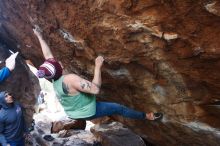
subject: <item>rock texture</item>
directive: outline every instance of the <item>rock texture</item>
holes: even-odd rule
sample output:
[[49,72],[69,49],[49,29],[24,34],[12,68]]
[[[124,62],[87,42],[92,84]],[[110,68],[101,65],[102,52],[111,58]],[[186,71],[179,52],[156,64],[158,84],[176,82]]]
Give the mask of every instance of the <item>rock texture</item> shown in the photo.
[[52,122],[51,133],[57,133],[61,131],[62,130],[76,129],[80,130],[84,130],[86,127],[86,121],[84,120],[77,120],[79,121],[73,120],[66,120],[62,121],[58,121]]
[[114,101],[142,111],[162,111],[165,115],[164,120],[160,123],[147,122],[128,120],[116,117],[119,120],[125,123],[131,127],[140,135],[147,140],[157,145],[165,146],[178,145],[186,145],[215,146],[219,145],[220,140],[219,136],[220,120],[219,121],[220,68],[220,30],[219,26],[220,22],[220,12],[219,1],[215,0],[199,0],[195,1],[187,0],[178,0],[174,1],[170,0],[55,0],[51,1],[47,0],[2,0],[0,4],[0,39],[4,42],[13,43],[22,54],[24,58],[29,59],[37,66],[42,63],[43,59],[39,44],[32,32],[32,26],[37,25],[43,30],[44,36],[55,55],[63,64],[67,72],[73,72],[91,79],[93,74],[94,60],[97,55],[103,55],[106,59],[103,71],[103,83],[101,97],[107,97],[100,100]]
[[[92,146],[146,146],[146,145],[142,138],[133,132],[128,128],[124,125],[118,122],[111,122],[99,124],[91,128],[91,132],[87,130],[79,130],[80,128],[79,123],[72,123],[74,122],[71,123],[76,125],[71,128],[68,125],[65,129],[65,130],[58,131],[54,131],[57,132],[51,134],[51,130],[53,130],[53,123],[49,117],[44,115],[46,114],[48,115],[52,113],[50,113],[45,110],[42,110],[44,111],[37,114],[35,114],[35,117],[36,123],[34,131],[31,132],[33,138],[29,144],[27,143],[28,146],[31,145],[36,146],[40,145],[41,146]],[[76,128],[77,124],[78,124],[78,131]],[[55,125],[56,126],[60,127],[61,126]],[[64,122],[62,121],[62,123],[66,123]],[[147,145],[150,146],[152,145]]]
[[112,122],[112,123],[97,125],[93,127],[92,128],[91,130],[92,132],[101,143],[104,146],[146,146],[144,141],[141,138],[141,137],[132,132],[130,129],[126,128],[123,124],[116,122]]
[[[79,129],[83,129],[86,127],[78,127],[78,131],[77,129],[76,131],[76,127],[78,123],[67,123],[67,119],[64,123],[64,121],[60,121],[65,125],[64,129],[58,129],[60,130],[54,132],[60,132],[58,133],[51,133],[51,130],[55,130],[53,129],[55,128],[51,119],[51,116],[54,116],[52,113],[44,109],[43,111],[37,114],[35,114],[35,127],[33,131],[31,132],[32,138],[30,142],[25,144],[32,146],[98,146],[99,143],[92,133],[90,131],[80,130]],[[59,128],[57,127],[56,126],[56,130]],[[46,115],[50,115],[50,116],[46,116]],[[59,125],[54,125],[57,126]]]

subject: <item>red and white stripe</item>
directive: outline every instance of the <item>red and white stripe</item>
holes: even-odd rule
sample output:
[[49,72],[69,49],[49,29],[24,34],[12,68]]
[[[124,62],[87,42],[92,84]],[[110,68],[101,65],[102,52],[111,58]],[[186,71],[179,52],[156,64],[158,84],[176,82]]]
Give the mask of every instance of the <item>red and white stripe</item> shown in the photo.
[[42,64],[41,67],[43,67],[47,69],[51,74],[50,76],[45,76],[45,78],[51,78],[55,76],[56,71],[54,65],[48,62],[46,62]]

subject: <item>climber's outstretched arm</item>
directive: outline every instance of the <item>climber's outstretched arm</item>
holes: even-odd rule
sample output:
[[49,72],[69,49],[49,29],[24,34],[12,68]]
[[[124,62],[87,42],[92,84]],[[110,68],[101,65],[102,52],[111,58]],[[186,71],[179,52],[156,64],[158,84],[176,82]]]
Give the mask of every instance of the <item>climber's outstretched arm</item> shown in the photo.
[[98,56],[95,60],[95,66],[94,73],[94,77],[92,81],[92,83],[99,87],[100,88],[102,83],[101,72],[101,68],[103,64],[104,60],[105,59],[101,56]]
[[40,43],[43,54],[45,59],[54,58],[54,57],[49,46],[47,44],[45,40],[44,40],[40,31],[38,28],[34,28],[36,29],[33,29],[34,33],[37,37]]
[[93,94],[99,94],[101,85],[101,68],[103,64],[104,60],[105,59],[101,56],[98,56],[95,61],[95,65],[94,76],[93,81],[91,82],[87,80],[82,78],[75,74],[69,74],[64,76],[63,85],[63,89],[66,94],[76,94],[78,92],[83,92]]

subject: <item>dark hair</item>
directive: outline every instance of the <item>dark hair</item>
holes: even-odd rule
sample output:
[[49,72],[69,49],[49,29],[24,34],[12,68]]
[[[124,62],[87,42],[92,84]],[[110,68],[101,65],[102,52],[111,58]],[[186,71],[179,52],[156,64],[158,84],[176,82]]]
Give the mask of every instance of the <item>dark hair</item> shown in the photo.
[[10,93],[12,92],[8,92],[6,91],[4,95],[5,95],[5,97],[9,95],[10,96],[14,96]]

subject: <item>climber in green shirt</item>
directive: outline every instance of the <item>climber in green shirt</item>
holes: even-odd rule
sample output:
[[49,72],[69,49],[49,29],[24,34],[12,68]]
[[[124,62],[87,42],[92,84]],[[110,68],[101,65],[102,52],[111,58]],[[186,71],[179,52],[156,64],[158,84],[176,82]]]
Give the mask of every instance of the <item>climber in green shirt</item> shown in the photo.
[[154,120],[161,119],[163,115],[162,113],[154,113],[152,112],[148,113],[136,111],[125,106],[116,103],[106,102],[102,102],[96,101],[95,95],[99,94],[101,85],[101,68],[105,59],[101,56],[98,56],[95,60],[94,78],[93,78],[92,82],[82,78],[76,74],[72,74],[62,75],[62,68],[60,64],[55,60],[53,55],[49,47],[43,38],[39,28],[32,29],[39,40],[42,50],[43,54],[45,58],[45,62],[39,67],[37,74],[38,78],[45,78],[53,82],[54,89],[62,106],[63,106],[64,110],[69,117],[73,119],[82,119],[89,120],[105,116],[118,115],[125,117],[134,119],[147,120]]

